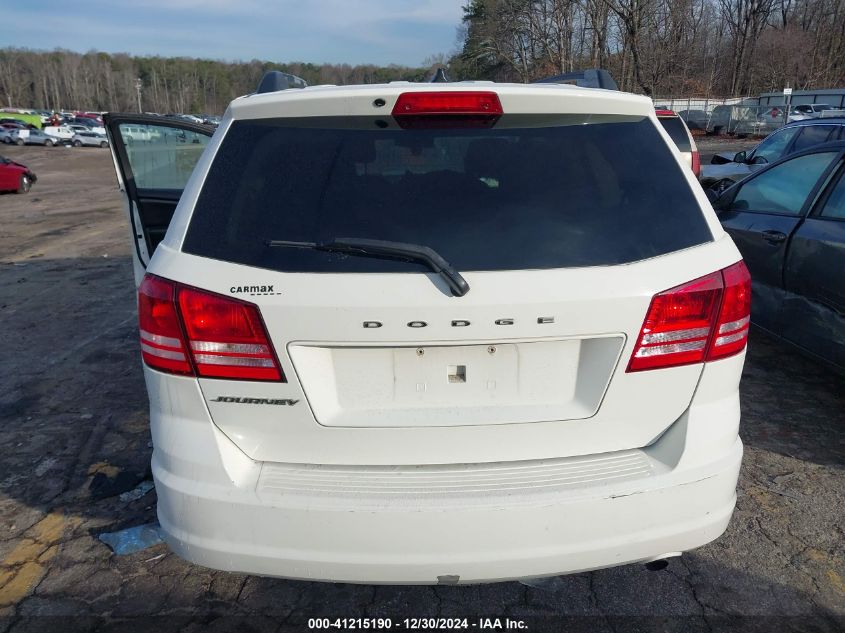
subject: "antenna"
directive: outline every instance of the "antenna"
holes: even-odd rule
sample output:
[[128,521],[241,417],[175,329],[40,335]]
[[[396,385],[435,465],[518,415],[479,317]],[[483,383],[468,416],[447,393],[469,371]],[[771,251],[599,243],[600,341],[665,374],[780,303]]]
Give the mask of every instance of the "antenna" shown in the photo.
[[444,68],[439,67],[430,81],[432,83],[446,83],[450,82],[448,77]]

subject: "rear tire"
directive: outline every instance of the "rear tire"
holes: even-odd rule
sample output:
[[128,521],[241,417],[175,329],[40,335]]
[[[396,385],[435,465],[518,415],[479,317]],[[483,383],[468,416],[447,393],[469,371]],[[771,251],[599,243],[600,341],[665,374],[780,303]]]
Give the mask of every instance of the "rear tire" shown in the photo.
[[77,140],[72,142],[73,147],[81,147],[82,145],[81,141]]
[[107,148],[108,146],[108,142],[104,141],[103,140],[100,144],[100,147],[103,148]]
[[25,144],[24,140],[19,138],[15,142],[15,144],[19,146],[23,146]]
[[26,174],[20,176],[19,188],[17,189],[17,193],[21,194],[23,193],[27,193],[30,191],[32,183],[31,179]]

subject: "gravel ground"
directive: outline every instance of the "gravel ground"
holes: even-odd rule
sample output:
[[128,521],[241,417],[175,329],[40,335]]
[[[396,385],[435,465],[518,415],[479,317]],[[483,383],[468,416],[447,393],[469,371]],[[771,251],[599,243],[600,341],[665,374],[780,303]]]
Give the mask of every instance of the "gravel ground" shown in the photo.
[[500,618],[501,627],[523,625],[531,630],[582,631],[845,631],[845,472],[845,392],[843,379],[757,332],[753,332],[742,388],[744,458],[736,512],[725,536],[654,573],[634,565],[534,582],[461,587],[391,587],[298,582],[222,573],[187,564],[159,545],[128,556],[116,556],[96,538],[99,533],[155,521],[155,491],[129,502],[104,490],[96,499],[90,482],[119,475],[134,483],[148,478],[150,453],[146,398],[138,357],[133,284],[127,234],[108,150],[3,147],[1,153],[30,165],[40,177],[29,195],[0,194],[0,328],[3,352],[0,361],[0,513],[0,631],[148,630],[153,631],[306,630],[309,617],[388,617],[400,625],[403,617],[467,617],[469,628],[485,628],[483,618]]

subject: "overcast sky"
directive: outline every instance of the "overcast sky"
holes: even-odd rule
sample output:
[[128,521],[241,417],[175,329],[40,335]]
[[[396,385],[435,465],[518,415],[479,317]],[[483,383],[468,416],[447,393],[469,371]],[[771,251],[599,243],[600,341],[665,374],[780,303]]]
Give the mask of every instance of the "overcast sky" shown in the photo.
[[183,56],[230,60],[304,61],[308,62],[397,64],[419,66],[428,55],[453,51],[465,0],[229,0],[76,0],[38,0],[18,2],[5,14],[1,45],[51,50],[61,48],[84,52],[92,49],[146,55]]

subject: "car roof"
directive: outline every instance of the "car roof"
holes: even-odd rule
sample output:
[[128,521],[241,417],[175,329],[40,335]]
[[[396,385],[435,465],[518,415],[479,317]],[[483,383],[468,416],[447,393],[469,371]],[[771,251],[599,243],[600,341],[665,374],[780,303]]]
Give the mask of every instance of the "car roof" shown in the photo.
[[782,127],[798,127],[812,125],[817,125],[834,124],[845,125],[845,116],[840,117],[829,117],[809,119],[791,122]]

